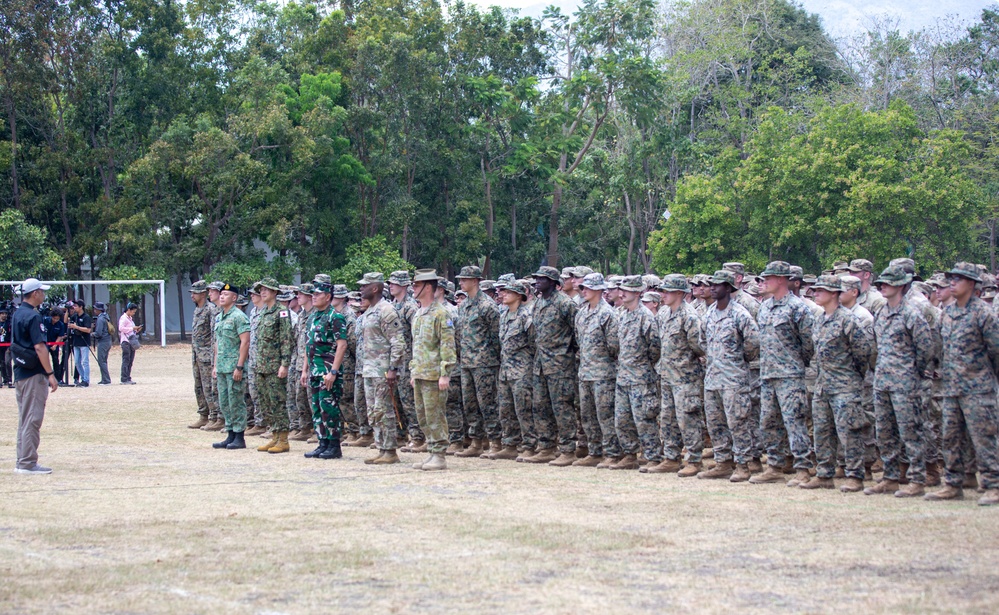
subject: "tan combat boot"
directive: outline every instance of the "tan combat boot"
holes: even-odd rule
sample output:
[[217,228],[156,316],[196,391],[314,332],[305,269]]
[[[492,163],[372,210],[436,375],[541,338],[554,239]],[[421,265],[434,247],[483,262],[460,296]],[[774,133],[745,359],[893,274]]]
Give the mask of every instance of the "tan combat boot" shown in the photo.
[[529,462],[530,458],[534,456],[537,452],[529,448],[522,450],[515,460],[522,463]]
[[677,473],[681,467],[681,462],[678,460],[665,459],[656,465],[650,464],[640,469],[640,473],[652,473],[656,474],[661,473]]
[[638,460],[637,455],[633,454],[626,454],[619,460],[608,468],[612,470],[634,470],[639,469],[640,466]]
[[950,485],[945,485],[943,488],[937,491],[928,493],[923,497],[924,500],[929,501],[960,500],[964,498],[963,489],[960,487],[954,487]]
[[840,487],[840,491],[844,493],[853,493],[862,491],[864,488],[864,484],[863,480],[855,478],[848,478]]
[[498,452],[492,455],[490,459],[497,460],[514,460],[518,458],[519,454],[515,446],[505,446]]
[[792,455],[788,455],[782,468],[782,472],[786,475],[795,473],[795,469],[793,465],[794,460]]
[[379,450],[377,454],[373,457],[364,460],[364,463],[368,465],[372,465],[385,454],[385,451]]
[[402,452],[414,452],[415,444],[413,440],[410,440],[398,450]]
[[283,431],[276,434],[278,439],[276,444],[270,448],[266,451],[273,454],[280,453],[286,453],[290,451],[290,447],[288,439],[289,432]]
[[746,482],[751,478],[752,474],[747,464],[737,464],[735,470],[730,477],[728,481],[735,483]]
[[908,485],[899,489],[894,492],[894,497],[901,498],[920,497],[925,495],[925,490],[924,485],[913,482],[910,481]]
[[713,449],[705,443],[705,447],[702,451],[702,459],[713,459],[714,455],[713,453]]
[[420,440],[422,441],[417,441],[417,446],[413,450],[413,452],[420,453],[428,452],[428,443],[424,440]]
[[899,475],[900,477],[898,481],[900,485],[907,485],[909,481],[908,480],[907,475],[909,467],[909,463],[900,463],[900,468]]
[[926,463],[926,487],[935,487],[941,484],[940,466],[936,462]]
[[575,460],[572,465],[575,467],[598,467],[603,461],[603,457],[589,455],[583,458]]
[[495,455],[499,453],[503,449],[501,442],[498,440],[493,440],[488,443],[488,447],[479,456],[480,458],[489,459],[495,459]]
[[977,477],[975,473],[966,473],[962,487],[966,489],[979,489],[979,483]]
[[782,468],[774,465],[767,464],[765,471],[763,473],[752,476],[749,480],[750,483],[755,484],[775,483],[784,481],[784,474]]
[[755,458],[747,463],[748,468],[751,474],[755,475],[756,474],[763,473],[764,469],[760,459]]
[[446,459],[444,454],[440,453],[431,454],[431,457],[429,461],[423,464],[422,469],[424,471],[441,471],[447,469]]
[[219,431],[224,425],[224,421],[221,421],[217,418],[213,419],[210,419],[208,423],[200,428],[205,431]]
[[289,440],[294,441],[298,441],[307,442],[313,433],[313,429],[301,429],[289,435]]
[[275,431],[272,435],[270,440],[264,444],[258,447],[257,450],[261,452],[267,452],[273,446],[277,445],[279,437]]
[[698,473],[696,478],[703,479],[729,479],[731,476],[735,468],[735,464],[731,461],[724,461],[716,463],[713,468]]
[[373,434],[365,434],[356,439],[353,446],[358,447],[368,447],[374,443],[374,439]]
[[872,486],[864,489],[864,494],[867,495],[894,494],[899,488],[899,483],[894,480],[882,478],[879,482]]
[[539,450],[536,454],[525,460],[526,463],[539,464],[545,464],[549,463],[557,458],[556,449],[553,447]]
[[983,495],[978,500],[978,505],[983,506],[999,505],[999,489],[986,489]]
[[621,460],[621,457],[604,457],[602,461],[595,467],[598,469],[609,469]]
[[457,442],[451,442],[445,452],[446,455],[454,455],[459,452],[463,451],[463,444],[459,441]]
[[549,463],[548,465],[556,467],[568,467],[572,465],[576,460],[575,454],[563,452],[559,456],[559,457]]
[[703,471],[703,462],[688,462],[677,474],[678,477],[692,477]]
[[825,478],[816,476],[807,479],[797,485],[799,488],[812,490],[813,489],[835,489],[835,483],[833,478]]
[[318,435],[314,432],[313,432],[306,442],[311,444],[312,443],[318,443]]
[[478,457],[483,453],[482,440],[477,438],[473,438],[469,446],[461,452],[455,454],[456,457],[468,458],[469,457]]
[[846,478],[845,468],[841,466],[837,466],[834,475],[834,479],[842,479]]
[[577,445],[575,452],[575,457],[578,459],[582,459],[589,456],[588,446],[582,445]]
[[265,432],[266,428],[262,425],[256,425],[245,432],[244,437],[259,435]]
[[812,477],[808,470],[797,470],[795,476],[786,483],[786,487],[797,487],[805,483],[809,482]]
[[203,427],[209,423],[208,418],[205,416],[200,415],[197,421],[187,426],[190,429],[199,429]]
[[389,449],[385,451],[384,450],[381,456],[373,460],[373,465],[382,465],[395,464],[400,462],[395,449]]

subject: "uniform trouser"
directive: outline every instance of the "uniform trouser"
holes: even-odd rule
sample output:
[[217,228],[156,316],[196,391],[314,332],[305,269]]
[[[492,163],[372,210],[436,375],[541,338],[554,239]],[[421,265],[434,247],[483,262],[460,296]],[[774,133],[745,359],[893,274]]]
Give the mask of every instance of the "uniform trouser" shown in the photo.
[[219,411],[224,419],[226,430],[240,433],[246,430],[247,417],[245,402],[245,384],[244,380],[237,381],[233,380],[233,373],[217,373],[217,384],[219,407]]
[[533,402],[532,411],[538,442],[537,447],[541,450],[557,446],[562,453],[573,453],[575,449],[577,429],[575,412],[573,404],[573,390],[575,383],[572,378],[552,375],[536,375],[534,377]]
[[861,392],[828,393],[818,389],[813,395],[812,414],[815,452],[817,463],[817,475],[821,478],[833,478],[836,472],[837,450],[841,441],[845,463],[845,473],[847,477],[863,480],[865,475],[864,462],[864,429],[867,422],[861,401]]
[[461,367],[461,376],[462,403],[469,434],[473,438],[486,438],[490,440],[501,440],[502,432],[497,404],[497,391],[498,367],[470,368]]
[[702,459],[703,443],[703,427],[705,423],[703,391],[703,382],[699,380],[692,383],[670,385],[661,381],[660,436],[663,443],[664,457],[671,460],[679,460],[683,446],[687,449],[686,462],[691,463],[700,463]]
[[498,410],[502,431],[501,443],[505,446],[512,446],[516,447],[522,444],[529,448],[533,448],[536,443],[536,436],[534,432],[533,417],[531,411],[531,398],[532,392],[529,384],[530,374],[520,378],[498,381]]
[[576,438],[578,447],[583,447],[589,449],[590,438],[587,432],[582,416],[582,409],[579,391],[579,386],[578,373],[580,365],[580,359],[577,352],[574,368],[572,375],[576,385],[574,392],[573,402],[576,419],[577,429],[577,434]]
[[[298,425],[300,430],[314,429],[312,406],[311,400],[312,396],[310,387],[306,386],[301,386],[300,382],[296,380],[296,402],[298,417]],[[342,408],[343,404],[343,394],[338,405]],[[342,384],[343,380],[342,375],[337,378]],[[342,410],[341,412],[341,421],[342,419]]]
[[40,443],[40,430],[43,422],[45,407],[49,391],[47,377],[41,374],[37,374],[26,379],[15,381],[15,395],[18,408],[17,455],[16,467],[22,469],[32,468],[37,462],[38,457],[37,450]]
[[300,387],[309,392],[312,417],[312,423],[318,439],[323,440],[340,440],[342,435],[343,427],[340,403],[343,393],[343,381],[339,376],[334,382],[330,390],[324,388],[322,377],[312,377],[308,388]]
[[269,429],[274,432],[289,432],[289,422],[286,407],[286,401],[287,391],[284,379],[279,378],[276,373],[257,373],[256,382],[259,404],[262,408],[264,419]]
[[110,350],[112,343],[111,337],[108,336],[98,342],[97,347],[97,361],[101,377],[100,383],[111,383],[111,380],[108,367],[108,359]]
[[906,457],[909,463],[908,478],[910,482],[921,484],[926,483],[924,442],[925,438],[924,423],[921,413],[920,402],[916,391],[889,390],[874,390],[874,396],[877,442],[884,467],[883,479],[897,481],[901,478],[900,465]]
[[212,363],[203,363],[194,358],[192,364],[196,399],[198,406],[198,415],[213,421],[218,418],[219,410],[218,398],[216,390],[216,383],[212,376]]
[[426,440],[420,427],[415,408],[414,394],[414,390],[409,383],[409,375],[408,370],[403,369],[398,372],[398,381],[394,393],[398,409],[404,422],[405,434],[400,431],[400,438],[407,434],[411,440],[418,441]]
[[398,421],[392,399],[392,393],[387,380],[383,377],[364,377],[364,384],[365,398],[368,404],[368,417],[373,428],[376,447],[381,450],[395,450],[397,446],[397,431]]
[[942,463],[941,438],[942,412],[943,403],[940,395],[931,395],[924,407],[924,429],[925,435],[924,442],[926,463]]
[[589,456],[615,458],[620,457],[621,451],[615,427],[615,406],[616,384],[615,379],[606,379],[591,381],[578,381],[581,422],[587,438]]
[[446,416],[448,424],[449,434],[449,441],[452,443],[462,443],[467,432],[467,425],[465,419],[462,400],[462,391],[460,369],[452,371],[446,404]]
[[369,420],[368,406],[366,392],[363,375],[355,374],[354,387],[354,412],[356,419],[358,433],[362,436],[372,434],[373,430]]
[[712,442],[714,461],[719,462],[729,462],[733,460],[738,464],[746,464],[753,459],[753,449],[757,427],[752,416],[752,405],[749,391],[737,389],[704,390],[704,408],[706,421]]
[[752,426],[751,436],[752,440],[750,451],[752,459],[758,460],[762,457],[765,447],[763,433],[761,429],[761,382],[759,368],[754,368],[750,367],[751,387],[749,391],[750,407]]
[[945,480],[948,485],[959,488],[963,483],[970,461],[967,451],[967,440],[970,439],[977,461],[977,467],[981,475],[980,484],[986,490],[999,489],[999,440],[997,434],[999,419],[997,412],[995,393],[943,397],[942,449],[945,469]]
[[[862,437],[864,444],[864,459],[865,467],[871,466],[878,457],[876,437],[873,388],[870,384],[866,384],[862,387],[860,400],[865,420],[862,430]],[[837,465],[845,468],[845,458],[844,453],[845,445],[841,438],[837,449]]]
[[[254,424],[257,426],[266,426],[266,421],[260,399],[256,384],[257,380],[256,375],[255,363],[251,360],[248,360],[247,365],[248,370],[247,388],[252,401],[252,405],[254,409]],[[251,349],[251,357],[253,352]]]
[[448,446],[448,428],[445,409],[447,396],[447,392],[439,389],[438,380],[429,380],[415,379],[413,388],[414,394],[415,410],[419,426],[426,438],[429,453],[440,454],[445,452]]
[[794,468],[800,470],[810,469],[814,465],[811,456],[812,444],[808,434],[807,422],[810,413],[806,405],[807,399],[806,390],[803,378],[779,378],[775,379],[762,379],[761,384],[761,415],[760,428],[764,436],[769,466],[783,466],[788,452],[788,444],[794,459]]
[[355,409],[355,374],[342,374],[343,393],[341,397],[340,404],[341,415],[344,423],[344,432],[355,435],[359,433],[359,429],[357,415]]
[[[300,383],[301,373],[300,368],[293,367],[288,369],[288,375],[285,384],[286,388],[285,407],[289,422],[289,429],[296,430],[306,427],[309,423],[300,424],[297,398],[299,389],[302,388]],[[311,420],[311,411],[309,419]]]
[[615,430],[624,454],[637,454],[640,447],[647,461],[658,463],[662,460],[662,450],[657,422],[659,413],[659,394],[656,382],[640,383],[628,385],[618,382],[616,386],[615,405]]

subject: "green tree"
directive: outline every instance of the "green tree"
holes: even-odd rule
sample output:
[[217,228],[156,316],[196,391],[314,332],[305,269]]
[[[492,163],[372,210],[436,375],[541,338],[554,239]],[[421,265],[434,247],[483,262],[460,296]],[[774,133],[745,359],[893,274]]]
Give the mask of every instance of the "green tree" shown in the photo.
[[22,280],[29,277],[35,277],[41,279],[51,279],[62,275],[64,271],[64,264],[58,253],[47,246],[47,232],[43,229],[29,224],[22,213],[16,210],[8,210],[0,213],[0,279],[9,280]]
[[364,274],[370,272],[381,272],[387,277],[392,271],[401,270],[413,271],[414,267],[403,259],[397,250],[389,246],[385,238],[380,236],[363,239],[365,240],[347,249],[347,262],[330,274],[335,283],[342,283],[351,288],[356,288],[356,281],[361,279]]

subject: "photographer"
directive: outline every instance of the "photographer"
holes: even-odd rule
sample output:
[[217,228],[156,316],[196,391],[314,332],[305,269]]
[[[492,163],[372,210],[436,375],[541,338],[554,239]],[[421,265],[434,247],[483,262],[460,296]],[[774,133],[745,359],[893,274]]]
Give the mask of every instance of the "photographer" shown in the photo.
[[66,350],[66,345],[59,346],[51,344],[60,342],[65,343],[67,338],[68,330],[64,318],[65,313],[63,309],[58,307],[51,308],[48,326],[47,340],[50,344],[48,347],[51,359],[53,371],[57,380],[61,385],[63,382],[63,374],[65,366]]
[[101,379],[98,385],[108,385],[112,384],[108,367],[108,357],[112,343],[113,327],[107,314],[105,304],[101,302],[94,302],[94,309],[97,314],[94,325],[93,341],[97,344],[97,361],[101,375]]
[[76,301],[67,326],[72,334],[72,349],[74,360],[80,381],[75,384],[80,387],[89,387],[90,375],[89,362],[91,335],[93,328],[93,322],[91,316],[84,311],[84,301]]
[[37,452],[48,393],[57,391],[58,385],[51,368],[46,343],[46,325],[37,308],[44,300],[45,293],[50,287],[33,278],[24,281],[21,286],[22,302],[14,314],[12,324],[13,343],[11,350],[14,355],[14,375],[19,416],[17,439],[17,459],[15,472],[21,474],[50,474],[51,469],[39,465]]

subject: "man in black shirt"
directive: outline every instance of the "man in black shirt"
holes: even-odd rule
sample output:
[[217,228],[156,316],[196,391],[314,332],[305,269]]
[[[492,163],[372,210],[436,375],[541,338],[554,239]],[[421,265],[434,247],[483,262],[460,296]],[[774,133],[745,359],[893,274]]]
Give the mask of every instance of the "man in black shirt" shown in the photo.
[[10,348],[14,354],[14,376],[19,416],[17,440],[17,460],[14,472],[24,474],[50,474],[52,469],[37,465],[37,451],[40,440],[40,432],[48,394],[57,390],[58,384],[52,371],[46,344],[46,326],[37,308],[43,302],[45,293],[49,286],[43,285],[36,279],[30,278],[21,285],[22,303],[15,312],[12,321],[12,342],[18,348]]
[[[57,307],[52,307],[50,314],[50,322],[46,323],[47,331],[47,340],[49,343],[49,350],[53,371],[57,380],[61,384],[64,382],[63,375],[67,353],[65,344],[67,339],[67,326],[64,320],[65,316],[64,309]],[[61,342],[64,345],[54,345]]]
[[84,310],[84,301],[75,301],[73,309],[73,313],[67,326],[72,333],[72,342],[74,362],[79,376],[79,387],[88,387],[90,379],[89,361],[90,351],[90,342],[93,322],[91,318]]

